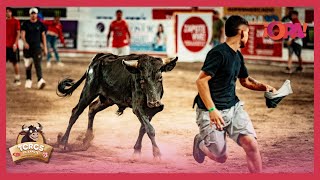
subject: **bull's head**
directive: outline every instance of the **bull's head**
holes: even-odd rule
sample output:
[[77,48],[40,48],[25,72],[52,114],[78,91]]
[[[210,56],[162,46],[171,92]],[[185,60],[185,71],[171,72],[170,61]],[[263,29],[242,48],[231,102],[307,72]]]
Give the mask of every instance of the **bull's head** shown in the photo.
[[42,126],[39,122],[38,124],[38,127],[36,127],[32,125],[31,125],[27,127],[24,124],[22,127],[22,131],[26,132],[28,134],[25,136],[30,136],[28,137],[34,141],[37,141],[38,139],[38,132],[42,130]]
[[147,98],[147,106],[150,108],[158,107],[162,105],[161,102],[161,98],[163,91],[162,72],[167,72],[172,70],[176,65],[178,57],[174,58],[164,58],[164,59],[147,56],[148,59],[131,60],[127,61],[123,60],[123,64],[129,72],[137,75],[137,83],[139,83],[142,90],[145,94]]

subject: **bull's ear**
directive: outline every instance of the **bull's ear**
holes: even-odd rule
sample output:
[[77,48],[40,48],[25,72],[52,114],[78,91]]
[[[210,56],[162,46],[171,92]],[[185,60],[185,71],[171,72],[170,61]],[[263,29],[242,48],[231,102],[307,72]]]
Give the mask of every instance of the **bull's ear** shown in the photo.
[[135,74],[139,73],[138,64],[138,60],[132,60],[128,61],[122,60],[122,63],[125,67],[130,73]]
[[162,59],[163,61],[163,65],[160,70],[162,71],[160,72],[167,72],[172,70],[176,65],[176,63],[178,59],[178,57],[174,57],[176,58],[166,58]]

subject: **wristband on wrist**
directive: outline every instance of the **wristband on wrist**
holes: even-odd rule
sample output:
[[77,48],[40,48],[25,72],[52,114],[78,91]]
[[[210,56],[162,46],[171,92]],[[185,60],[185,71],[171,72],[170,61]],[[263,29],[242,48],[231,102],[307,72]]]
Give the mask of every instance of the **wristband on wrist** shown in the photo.
[[207,111],[212,112],[217,108],[213,107],[211,108]]

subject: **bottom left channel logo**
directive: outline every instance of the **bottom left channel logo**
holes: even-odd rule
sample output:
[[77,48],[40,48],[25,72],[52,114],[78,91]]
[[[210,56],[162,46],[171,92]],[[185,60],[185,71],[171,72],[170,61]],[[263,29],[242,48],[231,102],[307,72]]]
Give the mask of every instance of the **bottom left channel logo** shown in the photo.
[[10,148],[9,149],[11,155],[13,160],[13,162],[18,162],[29,159],[38,160],[46,162],[49,162],[49,159],[53,149],[54,148],[49,145],[45,144],[45,139],[43,135],[43,130],[42,132],[43,127],[39,122],[37,127],[33,125],[27,126],[23,125],[22,127],[22,131],[19,133],[17,138],[16,145]]

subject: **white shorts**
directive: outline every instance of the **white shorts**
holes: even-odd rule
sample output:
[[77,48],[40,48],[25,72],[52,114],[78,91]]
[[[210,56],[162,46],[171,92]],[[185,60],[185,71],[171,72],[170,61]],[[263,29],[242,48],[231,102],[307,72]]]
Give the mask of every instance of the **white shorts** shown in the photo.
[[131,54],[130,53],[130,47],[127,45],[119,48],[114,48],[113,46],[112,50],[112,54],[120,56],[127,55]]
[[253,126],[248,114],[243,108],[244,102],[240,101],[230,108],[229,109],[221,110],[220,112],[225,123],[224,129],[221,131],[217,130],[215,125],[210,126],[210,122],[209,111],[198,108],[196,109],[197,115],[197,125],[199,126],[200,134],[205,144],[213,155],[216,157],[221,157],[226,154],[227,149],[226,142],[226,134],[228,134],[230,138],[240,145],[239,140],[239,135],[249,135],[256,138],[256,133]]

